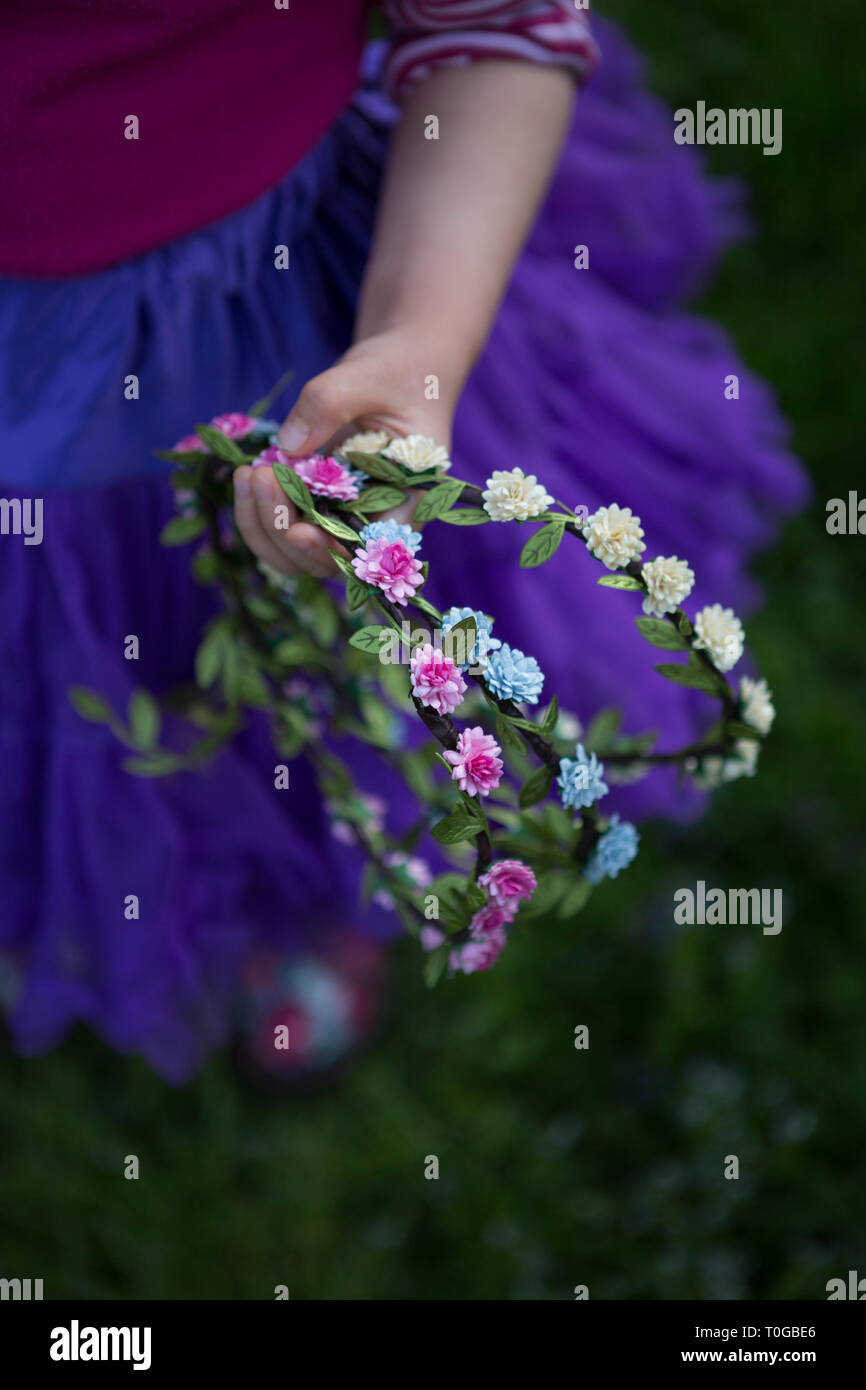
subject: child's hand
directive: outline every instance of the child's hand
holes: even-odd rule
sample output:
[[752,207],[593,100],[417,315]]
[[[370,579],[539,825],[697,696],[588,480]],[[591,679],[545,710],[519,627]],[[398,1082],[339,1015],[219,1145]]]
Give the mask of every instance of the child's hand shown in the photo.
[[[288,454],[303,457],[359,430],[384,430],[395,436],[417,433],[434,438],[437,443],[449,448],[454,401],[441,371],[442,349],[430,338],[405,329],[394,329],[358,341],[336,365],[308,382],[279,432],[277,443]],[[292,575],[305,572],[322,579],[337,571],[327,548],[338,548],[336,540],[317,527],[304,521],[279,485],[271,468],[242,466],[234,474],[236,523],[249,548],[262,560],[280,572]],[[409,493],[405,504],[385,515],[409,522],[418,495]],[[289,529],[274,529],[275,506],[289,505]],[[425,399],[425,380],[437,374],[439,399]]]

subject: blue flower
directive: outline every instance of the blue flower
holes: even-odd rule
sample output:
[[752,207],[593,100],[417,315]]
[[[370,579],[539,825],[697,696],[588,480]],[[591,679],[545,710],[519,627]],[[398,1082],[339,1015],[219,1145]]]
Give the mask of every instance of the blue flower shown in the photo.
[[408,524],[400,524],[392,518],[384,521],[377,521],[369,523],[359,533],[361,541],[366,544],[384,537],[390,543],[402,540],[413,555],[417,552],[421,544],[421,534],[412,530]]
[[564,807],[589,807],[599,798],[607,793],[609,789],[603,779],[604,765],[599,762],[595,752],[588,756],[581,742],[576,745],[576,760],[563,757],[560,761],[560,775],[557,781]]
[[468,661],[460,664],[460,670],[466,670],[470,666],[486,666],[488,653],[502,645],[500,640],[491,636],[493,619],[482,612],[466,607],[460,608],[452,607],[441,617],[441,632],[446,633],[459,622],[470,617],[476,619],[477,639]]
[[634,825],[629,822],[620,822],[619,815],[615,814],[611,818],[608,827],[601,836],[585,867],[585,876],[592,884],[597,884],[605,877],[615,878],[619,872],[630,864],[637,854],[640,836]]
[[254,417],[256,422],[254,428],[251,432],[251,438],[256,439],[267,438],[270,443],[276,443],[276,434],[279,429],[280,425],[279,421],[267,419],[262,417]]
[[498,698],[533,704],[538,702],[544,682],[544,675],[535,659],[504,643],[489,659],[484,676],[486,683]]

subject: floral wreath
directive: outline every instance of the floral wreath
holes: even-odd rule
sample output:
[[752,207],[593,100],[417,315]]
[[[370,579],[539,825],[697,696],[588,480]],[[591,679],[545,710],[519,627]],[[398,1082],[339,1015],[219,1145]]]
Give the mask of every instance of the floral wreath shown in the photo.
[[[172,463],[177,514],[161,532],[165,546],[201,541],[191,563],[195,579],[221,589],[224,610],[207,625],[195,657],[195,686],[157,700],[145,690],[134,690],[123,721],[96,692],[77,686],[69,694],[82,717],[107,724],[134,754],[123,765],[137,775],[158,776],[204,764],[243,727],[245,709],[267,710],[275,749],[286,759],[305,755],[314,770],[338,840],[359,845],[366,859],[361,895],[395,911],[426,952],[425,979],[489,969],[501,954],[513,923],[554,911],[563,919],[578,913],[598,883],[617,876],[636,856],[640,836],[634,825],[599,809],[610,783],[636,781],[657,764],[678,765],[703,789],[755,772],[760,743],[774,721],[772,698],[765,681],[742,676],[736,695],[725,677],[744,652],[744,629],[732,610],[715,603],[689,618],[680,606],[694,585],[689,563],[674,556],[644,560],[641,519],[617,504],[571,511],[520,469],[494,470],[483,489],[450,475],[448,451],[422,435],[392,438],[385,432],[356,433],[332,452],[295,460],[279,449],[267,399],[245,413],[222,414],[158,455]],[[535,719],[545,677],[535,659],[493,635],[493,618],[465,606],[441,612],[423,596],[429,567],[419,559],[422,536],[408,524],[374,518],[403,502],[408,489],[421,493],[412,522],[465,526],[509,522],[538,526],[521,547],[520,566],[531,568],[550,560],[566,534],[578,538],[607,570],[598,584],[644,595],[638,629],[650,644],[688,659],[655,666],[661,677],[719,699],[722,713],[700,741],[674,752],[653,753],[656,734],[617,738],[618,711],[602,710],[585,732],[554,696]],[[285,577],[254,558],[234,525],[232,471],[242,464],[271,465],[282,490],[304,517],[350,549],[350,558],[330,550],[345,583],[344,598],[330,581]],[[371,744],[411,789],[421,813],[406,833],[393,837],[384,826],[385,802],[360,790],[333,744],[345,736]],[[180,714],[199,734],[182,752],[159,745],[164,713]],[[450,869],[437,875],[416,851],[424,834],[432,836]],[[408,740],[403,717],[408,701],[433,739],[421,747]],[[393,655],[405,643],[408,612],[420,625],[409,635],[408,671]]]

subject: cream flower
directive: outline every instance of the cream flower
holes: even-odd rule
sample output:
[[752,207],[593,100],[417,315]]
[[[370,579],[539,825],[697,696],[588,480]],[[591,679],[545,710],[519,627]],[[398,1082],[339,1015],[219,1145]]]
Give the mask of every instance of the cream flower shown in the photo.
[[[741,775],[752,776],[756,774],[760,745],[757,741],[750,739],[740,739],[734,743],[734,752],[739,760],[743,770],[729,774],[732,778]],[[729,765],[736,760],[728,759]]]
[[698,639],[693,644],[695,648],[706,650],[719,671],[728,671],[740,660],[744,647],[744,631],[740,621],[730,608],[723,609],[719,603],[704,608],[696,615],[694,624]]
[[384,456],[401,465],[412,473],[420,473],[435,467],[440,472],[446,472],[451,466],[451,461],[445,448],[436,444],[434,439],[422,435],[415,434],[395,439],[382,451]]
[[486,489],[483,493],[484,509],[493,521],[523,521],[544,513],[555,500],[537,480],[535,475],[525,475],[519,467],[509,471],[496,469],[486,481]]
[[732,756],[724,758],[717,755],[711,755],[703,758],[699,767],[696,759],[689,759],[686,763],[686,770],[691,773],[694,785],[700,790],[714,790],[722,785],[746,776],[750,777],[756,774],[759,746],[755,740],[743,739],[735,742]]
[[620,508],[616,503],[598,508],[588,519],[582,530],[590,552],[610,570],[620,569],[639,557],[645,548],[640,518],[632,514],[631,508]]
[[366,431],[356,433],[343,441],[338,447],[341,452],[346,453],[350,451],[372,454],[381,452],[388,443],[391,437],[386,431]]
[[674,557],[658,557],[642,566],[642,575],[647,584],[647,594],[643,601],[643,613],[660,618],[674,612],[691,591],[694,583],[694,574],[687,562]]
[[770,690],[765,679],[754,680],[744,675],[740,682],[739,694],[743,720],[762,734],[767,734],[772,726],[775,716],[775,711]]

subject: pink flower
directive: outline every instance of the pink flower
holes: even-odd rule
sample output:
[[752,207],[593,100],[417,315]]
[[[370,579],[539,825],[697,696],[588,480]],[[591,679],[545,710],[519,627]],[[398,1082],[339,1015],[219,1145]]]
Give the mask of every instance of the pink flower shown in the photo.
[[233,439],[245,438],[256,426],[257,421],[244,414],[235,412],[216,416],[211,421],[212,427],[218,430],[228,438]]
[[492,866],[478,881],[480,887],[486,891],[491,902],[504,909],[512,916],[516,913],[521,899],[529,900],[537,887],[537,880],[533,871],[519,860],[509,859],[500,861]]
[[412,691],[423,705],[431,707],[443,715],[449,714],[460,704],[467,688],[466,683],[454,661],[442,651],[429,643],[414,650],[410,663]]
[[286,454],[282,450],[275,446],[270,446],[265,449],[255,458],[251,462],[251,467],[257,467],[279,463],[289,467],[294,467],[294,461]]
[[347,467],[332,457],[313,456],[290,462],[295,471],[305,482],[312,493],[341,500],[354,500],[359,494],[359,481],[351,475]]
[[445,941],[445,935],[440,929],[430,925],[426,925],[421,929],[420,938],[422,949],[427,952],[434,950]]
[[180,439],[172,447],[173,452],[209,452],[197,434],[191,434]]
[[505,928],[512,920],[512,914],[505,908],[489,902],[475,913],[470,923],[469,930],[472,937],[481,937],[491,932],[495,932]]
[[480,725],[463,731],[459,737],[457,751],[445,751],[444,758],[453,765],[452,777],[469,796],[486,795],[500,783],[503,766],[500,756],[501,750],[492,735],[485,734]]
[[419,887],[427,887],[432,881],[433,876],[430,867],[425,860],[398,852],[385,854],[383,862],[391,868],[402,868],[411,883]]
[[422,566],[401,539],[390,543],[384,536],[368,543],[352,557],[352,565],[358,578],[379,587],[389,599],[400,605],[405,605],[408,599],[423,582]]
[[457,972],[468,974],[490,969],[502,953],[507,939],[504,929],[500,927],[489,931],[479,938],[471,939],[449,954],[449,967],[452,973]]

